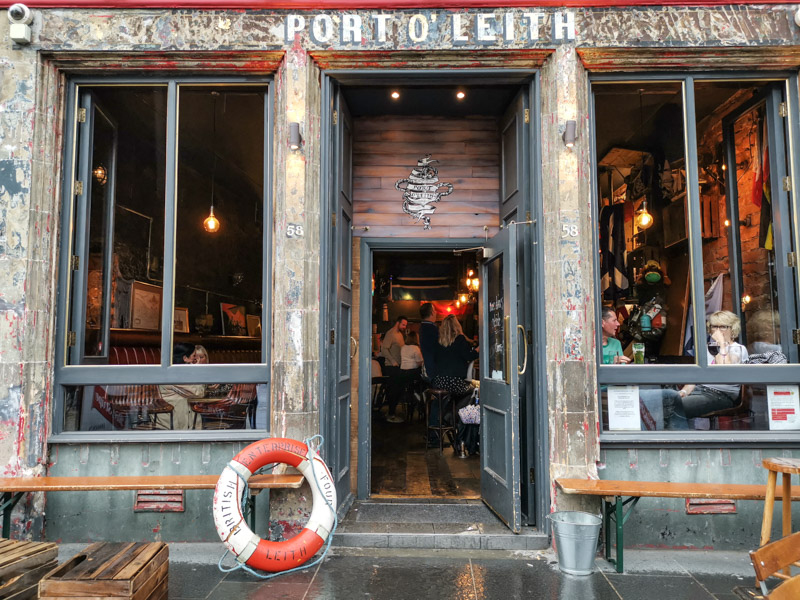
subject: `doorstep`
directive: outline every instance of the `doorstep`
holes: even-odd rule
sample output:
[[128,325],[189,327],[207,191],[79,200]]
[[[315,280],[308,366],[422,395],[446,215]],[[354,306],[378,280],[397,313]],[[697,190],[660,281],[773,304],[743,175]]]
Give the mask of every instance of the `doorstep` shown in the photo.
[[492,550],[541,550],[549,547],[548,536],[535,527],[523,527],[520,534],[514,534],[480,501],[452,501],[409,499],[356,501],[338,527],[333,537],[332,545],[340,547]]

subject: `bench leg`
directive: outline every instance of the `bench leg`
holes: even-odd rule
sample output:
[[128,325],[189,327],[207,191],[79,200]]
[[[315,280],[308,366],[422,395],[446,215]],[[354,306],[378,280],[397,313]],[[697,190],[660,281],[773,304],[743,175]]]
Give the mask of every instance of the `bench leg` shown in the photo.
[[24,494],[26,492],[19,492],[15,493],[11,492],[3,492],[0,502],[0,507],[3,511],[2,534],[2,538],[10,539],[11,514],[14,508]]
[[624,537],[623,528],[624,524],[623,507],[623,502],[621,497],[616,497],[615,500],[616,544],[616,569],[618,573],[624,573],[624,567],[623,552],[624,548]]
[[[607,561],[615,565],[616,570],[619,574],[624,572],[624,525],[641,497],[631,497],[623,501],[622,497],[615,495],[613,503],[608,502],[604,499],[602,500],[603,522],[605,533],[605,557]],[[613,519],[615,526],[615,536],[616,550],[614,559],[611,558],[611,522]],[[630,505],[626,511],[623,510],[628,503]]]

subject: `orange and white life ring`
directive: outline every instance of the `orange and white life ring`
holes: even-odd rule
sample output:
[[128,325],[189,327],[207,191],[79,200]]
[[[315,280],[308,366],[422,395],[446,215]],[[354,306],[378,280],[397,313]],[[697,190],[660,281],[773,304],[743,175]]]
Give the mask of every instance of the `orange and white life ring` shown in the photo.
[[[270,438],[250,444],[235,456],[224,469],[216,486],[213,501],[213,513],[216,529],[226,548],[235,555],[238,561],[261,571],[278,572],[300,566],[306,562],[323,546],[333,527],[336,504],[336,492],[333,479],[326,465],[316,452],[300,441],[283,438]],[[310,518],[301,533],[285,541],[275,542],[262,539],[250,530],[242,514],[242,497],[249,477],[259,469],[271,463],[286,463],[298,469],[310,483],[313,502]]]

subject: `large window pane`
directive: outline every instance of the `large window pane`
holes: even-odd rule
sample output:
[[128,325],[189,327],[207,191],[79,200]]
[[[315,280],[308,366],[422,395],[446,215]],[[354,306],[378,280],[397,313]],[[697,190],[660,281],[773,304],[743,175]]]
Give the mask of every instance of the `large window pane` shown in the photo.
[[267,385],[254,383],[238,384],[171,384],[167,385],[135,383],[128,384],[97,386],[71,386],[66,388],[64,431],[185,430],[216,429],[267,429]]
[[634,431],[692,431],[696,432],[724,430],[763,431],[800,431],[800,404],[797,385],[739,385],[728,383],[717,384],[661,386],[656,385],[626,386],[601,386],[603,429],[611,432]]
[[604,325],[604,347],[600,352],[603,362],[664,363],[690,363],[695,361],[684,349],[691,346],[686,327],[692,320],[689,298],[689,255],[686,211],[686,172],[684,150],[682,84],[678,82],[639,82],[635,83],[593,83],[598,170],[597,175],[601,290],[603,306],[613,309]]
[[78,360],[82,362],[91,357],[107,360],[109,348],[105,347],[111,328],[136,329],[150,334],[152,346],[160,345],[160,293],[162,276],[166,134],[166,88],[162,86],[123,87],[119,86],[80,87],[79,98],[87,116],[78,128],[80,151],[77,179],[82,181],[86,192],[86,229],[76,231],[76,252],[82,247],[85,253],[78,258],[87,266],[84,292],[85,324],[82,353]]
[[785,157],[772,138],[783,133],[779,130],[770,131],[770,96],[775,84],[756,81],[700,82],[696,84],[698,159],[700,178],[700,199],[702,211],[703,275],[707,298],[707,316],[718,311],[726,311],[711,319],[718,322],[707,334],[721,340],[725,349],[729,340],[742,345],[745,352],[753,355],[752,363],[787,362],[789,340],[781,339],[780,318],[793,319],[794,306],[781,306],[779,290],[784,286],[793,287],[793,283],[785,280],[780,266],[786,254],[780,252],[774,217],[778,196],[782,191],[774,173],[776,164],[785,169]]
[[[219,346],[224,343],[231,353],[212,353],[208,362],[262,362],[260,356],[253,351],[260,349],[263,334],[262,313],[263,257],[264,135],[265,87],[217,86],[213,87],[179,86],[179,118],[174,311],[176,340],[203,345]],[[248,353],[248,361],[235,354],[236,350]],[[216,222],[209,221],[212,208]]]

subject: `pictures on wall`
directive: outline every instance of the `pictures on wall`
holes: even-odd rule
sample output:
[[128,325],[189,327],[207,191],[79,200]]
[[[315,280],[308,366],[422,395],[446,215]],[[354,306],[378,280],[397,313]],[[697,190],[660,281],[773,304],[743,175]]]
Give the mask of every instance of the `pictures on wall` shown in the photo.
[[246,315],[247,325],[247,335],[251,337],[261,337],[262,332],[261,327],[261,317],[257,315]]
[[174,307],[174,315],[173,317],[174,321],[173,328],[175,332],[189,333],[189,317],[188,308],[178,307]]
[[162,289],[158,286],[138,281],[134,281],[131,287],[131,303],[130,326],[134,329],[159,330],[161,321],[161,309]]
[[244,336],[248,335],[247,330],[246,311],[244,306],[227,303],[220,303],[222,320],[222,334],[226,336]]

